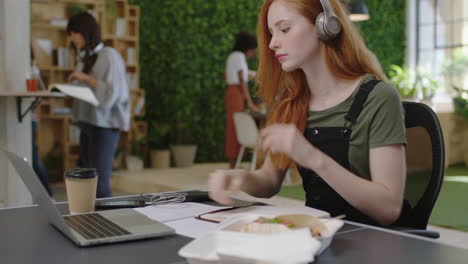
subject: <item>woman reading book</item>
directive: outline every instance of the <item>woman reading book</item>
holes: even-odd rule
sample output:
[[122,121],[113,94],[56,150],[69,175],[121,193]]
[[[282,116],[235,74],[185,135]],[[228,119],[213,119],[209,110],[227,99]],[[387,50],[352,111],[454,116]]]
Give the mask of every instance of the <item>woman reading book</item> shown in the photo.
[[76,70],[69,75],[68,80],[74,84],[90,87],[100,103],[96,106],[81,100],[74,100],[73,107],[73,121],[81,128],[80,137],[80,154],[77,166],[83,167],[96,168],[99,174],[97,192],[97,198],[113,196],[110,186],[110,178],[114,154],[119,140],[120,130],[125,131],[129,130],[130,114],[129,91],[126,80],[126,73],[124,61],[117,51],[110,47],[105,47],[102,41],[99,26],[92,15],[84,12],[72,16],[68,22],[67,30],[72,42],[72,47],[78,59]]

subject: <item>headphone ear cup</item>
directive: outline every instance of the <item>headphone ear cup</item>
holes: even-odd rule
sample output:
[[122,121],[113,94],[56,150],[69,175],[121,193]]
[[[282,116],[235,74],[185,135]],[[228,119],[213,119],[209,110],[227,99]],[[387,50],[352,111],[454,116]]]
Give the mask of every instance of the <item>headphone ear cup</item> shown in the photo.
[[330,39],[328,35],[325,30],[325,16],[323,12],[322,12],[317,16],[315,25],[317,33],[320,39],[324,40],[328,40]]

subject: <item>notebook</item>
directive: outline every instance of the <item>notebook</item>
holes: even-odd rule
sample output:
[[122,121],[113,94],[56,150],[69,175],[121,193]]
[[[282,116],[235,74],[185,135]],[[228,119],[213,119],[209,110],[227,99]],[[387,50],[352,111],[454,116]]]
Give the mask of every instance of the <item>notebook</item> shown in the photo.
[[48,91],[53,92],[61,92],[66,95],[73,97],[91,104],[96,107],[100,104],[99,103],[96,97],[90,88],[85,86],[80,86],[68,84],[52,84],[48,86]]
[[79,246],[87,246],[99,244],[110,243],[163,236],[175,233],[175,230],[160,222],[153,220],[138,212],[132,209],[117,209],[77,215],[61,215],[54,203],[41,183],[30,165],[26,162],[26,158],[22,158],[0,146],[0,148],[6,155],[31,193],[34,202],[38,204],[41,212],[45,213],[50,223],[71,240]]

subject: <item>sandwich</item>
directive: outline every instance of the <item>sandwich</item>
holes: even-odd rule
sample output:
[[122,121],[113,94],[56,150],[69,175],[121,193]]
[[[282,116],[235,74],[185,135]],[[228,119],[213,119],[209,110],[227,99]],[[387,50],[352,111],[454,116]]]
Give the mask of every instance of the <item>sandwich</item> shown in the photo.
[[326,226],[316,217],[309,215],[296,214],[294,215],[281,215],[276,217],[270,218],[264,217],[260,217],[256,219],[252,222],[247,223],[242,226],[241,232],[253,233],[260,234],[270,234],[290,231],[290,230],[298,228],[308,228],[310,231],[312,236],[319,238],[327,235],[328,231]]

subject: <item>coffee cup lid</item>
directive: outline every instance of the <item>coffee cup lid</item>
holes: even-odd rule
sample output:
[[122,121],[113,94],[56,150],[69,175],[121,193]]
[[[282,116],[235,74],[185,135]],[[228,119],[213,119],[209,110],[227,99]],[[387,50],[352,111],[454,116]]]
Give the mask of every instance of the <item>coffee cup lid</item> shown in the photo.
[[81,179],[85,179],[94,178],[98,176],[97,170],[94,168],[75,168],[65,172],[64,177],[71,178]]

